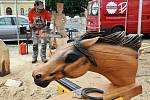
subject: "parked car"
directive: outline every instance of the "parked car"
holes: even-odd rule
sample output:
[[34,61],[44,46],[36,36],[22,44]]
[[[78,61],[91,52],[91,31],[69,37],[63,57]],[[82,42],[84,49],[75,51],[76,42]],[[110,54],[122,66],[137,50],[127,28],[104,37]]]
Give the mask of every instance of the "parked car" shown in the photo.
[[[25,31],[21,31],[20,30],[20,27],[24,27],[25,28],[21,28],[22,29],[26,29],[26,33],[27,31],[29,34],[30,30],[28,19],[28,17],[24,16],[18,15],[18,20],[16,23],[16,15],[2,15],[4,16],[0,16],[0,39],[2,39],[4,41],[16,41],[18,40],[17,35],[18,32],[19,34],[19,39],[22,40],[26,40],[26,36]],[[30,38],[31,38],[31,34],[27,36],[29,37]],[[16,24],[18,21],[18,30],[17,28],[17,24]]]

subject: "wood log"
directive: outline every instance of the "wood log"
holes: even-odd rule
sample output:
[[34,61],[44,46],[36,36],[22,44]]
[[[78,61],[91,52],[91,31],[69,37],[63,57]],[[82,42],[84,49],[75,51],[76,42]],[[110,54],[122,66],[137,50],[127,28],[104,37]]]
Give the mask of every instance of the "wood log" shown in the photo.
[[9,50],[4,42],[0,39],[0,77],[4,76],[10,73],[10,61],[9,54]]

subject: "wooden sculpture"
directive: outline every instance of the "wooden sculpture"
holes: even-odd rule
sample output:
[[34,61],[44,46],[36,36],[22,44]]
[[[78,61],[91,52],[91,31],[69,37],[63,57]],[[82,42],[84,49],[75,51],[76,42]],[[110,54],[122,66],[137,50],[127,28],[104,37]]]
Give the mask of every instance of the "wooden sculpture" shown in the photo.
[[57,32],[61,34],[63,38],[66,38],[67,37],[65,29],[66,18],[64,13],[63,15],[63,8],[64,4],[62,3],[57,3],[57,12],[53,12],[52,16],[52,20],[54,25],[56,28]]
[[120,32],[108,35],[96,34],[92,33],[86,34],[80,37],[80,39],[73,42],[69,43],[55,53],[50,60],[46,63],[40,66],[33,73],[34,80],[36,85],[43,87],[47,87],[48,85],[51,81],[60,79],[66,77],[71,78],[75,78],[79,77],[83,75],[88,71],[96,72],[97,73],[101,74],[110,80],[114,86],[121,87],[129,85],[134,84],[138,66],[138,52],[137,52],[140,47],[139,37],[137,35],[135,36],[131,35],[127,36],[124,35],[124,32]]
[[0,76],[4,76],[10,73],[10,62],[9,55],[9,51],[4,42],[0,39]]

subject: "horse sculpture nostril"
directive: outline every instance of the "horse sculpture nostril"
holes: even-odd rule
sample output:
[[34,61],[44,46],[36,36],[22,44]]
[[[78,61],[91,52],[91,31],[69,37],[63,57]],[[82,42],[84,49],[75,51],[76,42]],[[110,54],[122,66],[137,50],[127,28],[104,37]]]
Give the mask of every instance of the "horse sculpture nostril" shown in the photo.
[[43,76],[41,74],[37,74],[35,77],[35,79],[39,79]]

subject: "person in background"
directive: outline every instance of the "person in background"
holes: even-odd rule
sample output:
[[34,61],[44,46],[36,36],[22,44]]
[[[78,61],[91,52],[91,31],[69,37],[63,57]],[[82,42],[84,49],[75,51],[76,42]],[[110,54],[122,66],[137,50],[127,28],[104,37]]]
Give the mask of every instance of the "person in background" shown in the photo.
[[47,62],[46,55],[47,39],[47,31],[45,30],[48,30],[50,26],[51,17],[50,13],[46,10],[44,9],[44,5],[42,1],[38,0],[36,0],[34,4],[34,8],[31,9],[28,14],[29,19],[29,23],[32,30],[33,46],[33,52],[32,59],[32,63],[36,63],[37,62],[38,52],[38,46],[40,41],[41,43],[41,47],[40,54],[42,62],[46,63]]

